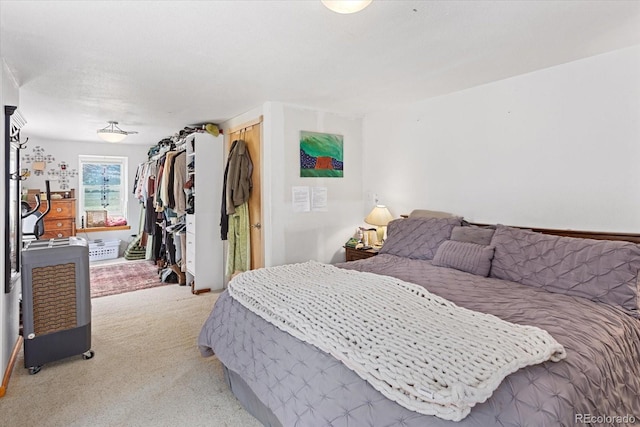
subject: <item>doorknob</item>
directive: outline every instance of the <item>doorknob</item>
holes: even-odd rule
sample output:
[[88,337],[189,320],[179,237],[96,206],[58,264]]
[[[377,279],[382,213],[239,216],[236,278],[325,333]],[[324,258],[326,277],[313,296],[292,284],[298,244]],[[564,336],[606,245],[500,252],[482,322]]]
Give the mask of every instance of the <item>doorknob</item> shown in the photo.
[[250,226],[253,227],[257,229],[261,229],[261,223],[257,222],[259,223],[253,224]]

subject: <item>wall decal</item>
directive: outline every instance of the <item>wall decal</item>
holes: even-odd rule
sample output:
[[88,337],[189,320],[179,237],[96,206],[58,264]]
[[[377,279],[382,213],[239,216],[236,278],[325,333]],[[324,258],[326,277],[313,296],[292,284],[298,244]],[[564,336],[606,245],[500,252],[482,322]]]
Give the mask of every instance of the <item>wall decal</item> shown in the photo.
[[45,150],[40,146],[35,146],[33,149],[33,154],[27,154],[23,155],[22,160],[26,163],[31,163],[34,175],[38,176],[43,175],[46,168],[46,164],[55,161],[54,157],[48,154],[44,154]]
[[54,176],[58,178],[59,185],[61,190],[69,189],[69,178],[76,177],[77,173],[76,169],[69,169],[68,164],[63,161],[58,164],[59,169],[51,169],[47,172],[50,176]]

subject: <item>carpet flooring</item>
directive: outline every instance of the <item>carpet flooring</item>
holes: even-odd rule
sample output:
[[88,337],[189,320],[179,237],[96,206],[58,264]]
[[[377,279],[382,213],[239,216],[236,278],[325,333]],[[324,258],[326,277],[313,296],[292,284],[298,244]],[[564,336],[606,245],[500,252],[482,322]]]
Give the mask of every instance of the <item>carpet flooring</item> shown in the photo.
[[96,356],[84,361],[80,355],[45,364],[39,373],[31,376],[24,367],[24,359],[21,350],[5,396],[0,399],[0,426],[50,427],[123,426],[157,427],[170,426],[260,427],[260,423],[243,409],[225,382],[221,364],[215,356],[206,358],[201,356],[196,343],[197,337],[217,298],[217,293],[193,295],[188,288],[174,285],[92,299],[92,347]]
[[161,281],[157,273],[157,268],[155,264],[148,260],[140,260],[130,261],[124,260],[119,262],[104,264],[90,265],[90,289],[91,297],[94,298],[123,293],[143,289],[151,288],[170,284]]

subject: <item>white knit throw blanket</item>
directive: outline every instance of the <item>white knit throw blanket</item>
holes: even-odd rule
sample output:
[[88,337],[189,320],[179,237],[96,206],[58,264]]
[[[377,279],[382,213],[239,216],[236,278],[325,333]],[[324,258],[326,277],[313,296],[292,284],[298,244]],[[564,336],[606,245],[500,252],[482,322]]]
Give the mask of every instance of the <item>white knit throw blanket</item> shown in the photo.
[[388,398],[413,411],[455,421],[463,419],[475,404],[487,400],[506,376],[520,368],[549,360],[558,361],[566,356],[564,349],[547,332],[536,327],[511,324],[494,316],[462,308],[445,299],[432,294],[420,286],[387,276],[342,269],[329,265],[311,261],[304,263],[254,270],[237,275],[229,284],[228,290],[231,296],[252,312],[299,339],[313,345],[338,359]]

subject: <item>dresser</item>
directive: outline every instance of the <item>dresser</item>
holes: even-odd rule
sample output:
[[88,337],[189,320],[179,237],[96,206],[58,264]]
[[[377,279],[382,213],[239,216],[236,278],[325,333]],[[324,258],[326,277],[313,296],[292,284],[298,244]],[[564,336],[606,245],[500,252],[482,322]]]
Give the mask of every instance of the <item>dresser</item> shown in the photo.
[[[51,200],[51,208],[49,212],[43,219],[44,229],[44,234],[39,239],[43,239],[60,238],[76,236],[76,198],[68,198],[66,199],[55,199]],[[46,200],[41,203],[39,211],[44,213],[47,206]]]

